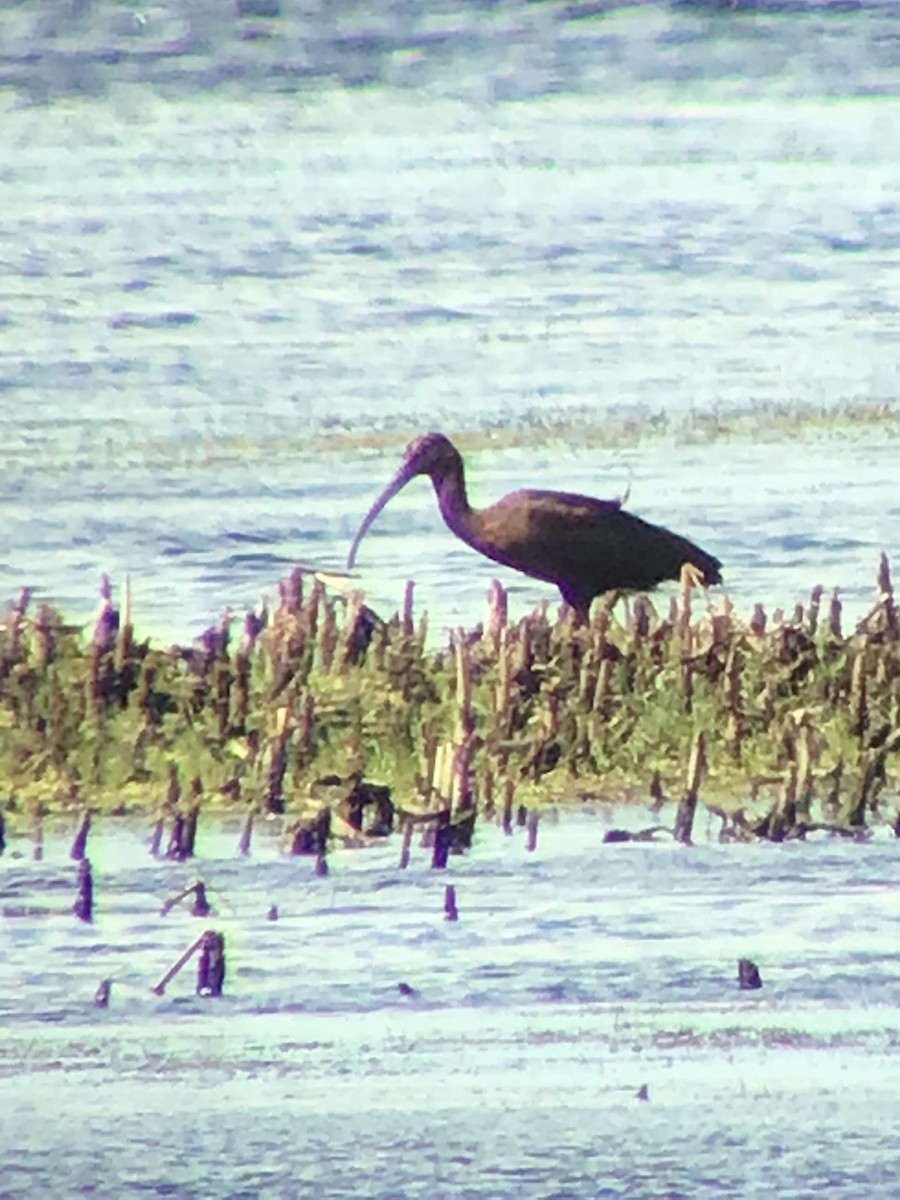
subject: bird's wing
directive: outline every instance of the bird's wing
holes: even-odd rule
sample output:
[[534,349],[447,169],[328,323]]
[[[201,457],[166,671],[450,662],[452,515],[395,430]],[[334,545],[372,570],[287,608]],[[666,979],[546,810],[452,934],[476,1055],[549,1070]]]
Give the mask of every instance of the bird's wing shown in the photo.
[[616,546],[621,542],[623,513],[618,501],[597,499],[576,494],[537,490],[521,490],[509,494],[492,506],[479,512],[479,550],[500,562],[537,577],[556,582],[564,575],[569,575],[586,562],[615,556]]
[[575,494],[522,489],[480,513],[483,542],[477,547],[494,559],[538,578],[567,585],[569,592],[591,596],[613,589],[640,590],[650,589],[663,579],[676,578],[684,561],[694,562],[714,583],[719,563],[682,536],[625,511],[617,501],[600,500]]

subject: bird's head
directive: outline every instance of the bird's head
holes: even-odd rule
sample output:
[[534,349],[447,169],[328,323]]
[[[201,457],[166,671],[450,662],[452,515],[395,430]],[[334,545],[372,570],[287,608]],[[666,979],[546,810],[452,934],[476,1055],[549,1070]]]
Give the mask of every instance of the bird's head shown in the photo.
[[387,503],[415,476],[428,475],[436,482],[451,472],[461,470],[462,463],[459,453],[450,441],[443,434],[432,432],[414,439],[409,445],[393,478],[370,507],[357,532],[348,555],[348,569],[353,567],[358,547],[363,537]]
[[459,453],[447,437],[441,433],[431,432],[414,439],[407,447],[395,478],[403,477],[403,483],[417,475],[423,474],[435,478],[439,478],[457,468],[461,460]]

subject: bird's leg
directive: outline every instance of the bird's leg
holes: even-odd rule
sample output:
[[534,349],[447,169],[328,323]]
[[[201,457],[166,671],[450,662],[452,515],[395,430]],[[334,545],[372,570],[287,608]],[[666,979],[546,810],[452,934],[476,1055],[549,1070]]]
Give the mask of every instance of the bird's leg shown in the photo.
[[687,561],[682,564],[679,578],[682,589],[687,590],[693,587],[704,587],[704,576],[702,570],[693,563]]
[[561,582],[559,588],[563,601],[571,614],[573,626],[577,628],[589,621],[590,598],[586,599]]
[[685,561],[682,565],[680,572],[681,600],[678,622],[679,635],[684,643],[688,638],[691,622],[691,592],[694,587],[703,586],[703,574],[693,563]]

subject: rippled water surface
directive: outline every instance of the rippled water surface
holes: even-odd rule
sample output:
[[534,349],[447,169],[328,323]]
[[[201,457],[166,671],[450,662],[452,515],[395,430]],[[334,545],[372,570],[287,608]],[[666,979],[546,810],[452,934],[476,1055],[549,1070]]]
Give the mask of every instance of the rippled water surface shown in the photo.
[[[4,1195],[134,1194],[202,1196],[734,1196],[893,1195],[900,1158],[892,1131],[900,1114],[896,858],[895,841],[748,846],[603,845],[611,815],[585,812],[542,824],[535,853],[524,851],[524,833],[481,828],[472,852],[443,873],[431,871],[421,849],[406,872],[397,869],[397,844],[333,853],[328,878],[315,877],[311,860],[279,858],[274,828],[258,830],[251,860],[235,858],[238,828],[201,829],[197,863],[181,865],[150,860],[144,831],[111,822],[91,836],[97,919],[86,927],[69,914],[75,879],[62,824],[46,842],[44,862],[0,859],[6,949],[0,964],[0,1085],[9,1103],[3,1120]],[[225,933],[228,970],[222,999],[196,998],[192,964],[157,998],[149,988],[205,924]],[[215,906],[205,923],[179,908],[160,918],[161,901],[200,875]],[[759,963],[764,989],[739,992],[735,964],[746,955]],[[101,978],[113,978],[110,1008],[94,1009],[92,994]],[[443,920],[443,887],[455,885],[460,921]],[[637,828],[652,819],[635,811],[626,820]],[[264,919],[273,902],[280,920]]]
[[[226,605],[252,604],[297,562],[340,566],[357,523],[413,431],[497,431],[467,457],[477,504],[524,484],[629,497],[630,508],[688,533],[720,557],[737,608],[791,606],[817,584],[840,586],[850,617],[870,605],[878,553],[897,551],[897,366],[900,247],[900,8],[895,4],[300,3],[288,0],[151,4],[28,0],[0,6],[0,598],[28,584],[78,618],[91,613],[100,572],[131,577],[140,632],[187,638]],[[328,880],[277,854],[274,831],[259,831],[250,861],[234,858],[237,830],[203,830],[199,860],[228,949],[226,996],[197,1000],[188,968],[159,999],[149,987],[198,930],[197,920],[158,907],[195,869],[150,861],[141,831],[104,827],[91,834],[99,913],[89,928],[70,916],[74,874],[61,828],[42,862],[0,857],[0,1093],[3,1196],[740,1197],[895,1196],[899,1162],[896,842],[737,847],[602,846],[606,817],[583,813],[542,825],[537,853],[489,828],[445,876],[457,886],[462,920],[443,921],[443,875],[396,868],[396,847],[334,854]],[[479,619],[493,567],[451,538],[421,480],[386,511],[363,545],[358,566],[371,603],[390,611],[411,576],[435,628]],[[886,417],[793,437],[775,436],[774,407],[803,405]],[[658,427],[737,410],[748,415],[739,438],[668,437]],[[552,590],[507,573],[520,613]],[[757,959],[765,989],[737,991],[736,960]],[[589,433],[542,444],[540,429],[578,418]],[[112,1007],[94,1009],[93,991],[112,977]]]
[[[428,428],[513,430],[587,413],[594,431],[575,448],[472,453],[471,480],[478,503],[521,483],[617,495],[631,483],[630,506],[691,534],[722,558],[734,600],[790,607],[817,583],[841,587],[853,613],[869,605],[878,552],[897,548],[896,444],[877,422],[810,444],[762,441],[763,431],[715,444],[606,444],[609,414],[649,418],[769,404],[896,405],[900,164],[897,139],[900,44],[896,4],[668,5],[459,4],[302,6],[295,3],[80,5],[45,0],[0,10],[0,524],[0,587],[8,596],[28,582],[78,617],[90,613],[100,571],[132,576],[138,625],[150,632],[183,637],[204,627],[223,606],[253,603],[297,560],[339,567],[360,514],[391,471],[406,435]],[[384,515],[361,555],[362,580],[377,607],[393,608],[407,577],[415,576],[435,626],[477,620],[491,568],[441,530],[430,494],[422,484]],[[553,592],[509,574],[523,608]],[[382,454],[353,449],[362,436],[397,430]]]

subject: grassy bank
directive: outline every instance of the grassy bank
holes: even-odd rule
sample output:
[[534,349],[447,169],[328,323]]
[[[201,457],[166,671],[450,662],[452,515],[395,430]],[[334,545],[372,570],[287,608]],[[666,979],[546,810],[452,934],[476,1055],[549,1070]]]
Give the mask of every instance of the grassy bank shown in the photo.
[[[455,426],[452,421],[439,422],[440,427],[464,452],[521,448],[630,448],[661,443],[680,445],[748,440],[754,443],[809,438],[851,438],[876,432],[881,439],[900,439],[900,406],[853,398],[840,405],[776,402],[761,398],[741,405],[682,411],[646,406],[587,407],[542,405],[517,413],[514,420],[486,420],[477,425]],[[191,437],[149,438],[136,433],[128,420],[111,418],[98,432],[88,427],[49,433],[43,425],[30,433],[27,442],[0,447],[0,465],[14,465],[26,456],[30,470],[58,471],[61,466],[88,468],[139,466],[146,469],[203,471],[233,464],[295,462],[314,457],[356,455],[363,451],[394,456],[423,428],[396,421],[367,429],[356,419],[345,424],[338,417],[307,424],[288,413],[280,424],[273,419],[254,435],[220,434]],[[34,455],[35,445],[40,445],[41,456]]]
[[323,778],[362,776],[390,786],[395,804],[412,811],[473,802],[483,812],[506,803],[682,798],[691,757],[702,800],[719,808],[732,835],[782,836],[819,821],[854,830],[896,817],[900,755],[900,639],[887,562],[881,561],[879,602],[856,631],[842,630],[839,600],[818,593],[788,616],[756,610],[747,620],[687,594],[660,613],[645,596],[595,609],[590,627],[578,629],[546,607],[510,625],[500,586],[491,593],[484,627],[461,632],[443,648],[426,649],[426,624],[413,613],[411,586],[405,611],[384,620],[367,610],[360,595],[343,596],[298,573],[281,584],[279,604],[261,627],[251,614],[241,632],[219,627],[189,649],[135,642],[127,612],[116,630],[107,619],[94,630],[69,627],[53,608],[22,602],[7,613],[0,636],[0,764],[8,822],[28,822],[39,812],[86,806],[116,812],[209,808],[312,813],[322,804]]

